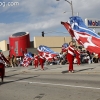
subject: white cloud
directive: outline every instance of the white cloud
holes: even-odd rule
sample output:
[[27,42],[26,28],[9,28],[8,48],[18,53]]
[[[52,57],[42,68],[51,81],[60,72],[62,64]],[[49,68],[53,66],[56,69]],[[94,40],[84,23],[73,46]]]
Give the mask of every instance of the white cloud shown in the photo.
[[[25,22],[21,22],[21,21],[17,23],[14,22],[10,23],[0,23],[0,33],[1,31],[0,38],[1,36],[0,40],[3,40],[1,39],[6,38],[12,34],[17,32],[24,31],[29,31],[31,36],[35,36],[40,35],[42,34],[39,32],[51,30],[56,30],[63,27],[60,23],[62,21],[66,21],[69,19],[67,18],[71,16],[71,10],[70,6],[66,1],[62,0],[58,1],[58,2],[55,0],[11,0],[14,2],[19,2],[19,4],[18,6],[10,7],[1,7],[0,14],[5,13],[11,13],[11,14],[16,12],[27,13],[28,18],[29,18],[27,23]],[[99,10],[99,6],[100,2],[99,0],[95,1],[96,0],[73,0],[74,14],[75,16],[78,11],[79,13],[79,14],[83,19],[83,21],[86,17],[95,18],[100,18],[100,15],[98,14]],[[8,2],[8,0],[4,0],[4,2]],[[65,11],[66,11],[66,13],[62,13]]]

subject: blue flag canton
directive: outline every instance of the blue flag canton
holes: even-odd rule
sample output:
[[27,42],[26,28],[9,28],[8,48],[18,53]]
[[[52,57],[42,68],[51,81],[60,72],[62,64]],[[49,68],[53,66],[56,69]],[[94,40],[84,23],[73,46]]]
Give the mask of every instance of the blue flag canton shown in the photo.
[[43,45],[40,45],[39,48],[42,52],[45,52],[53,54],[58,54],[52,50],[48,47]]
[[71,17],[70,18],[70,24],[73,30],[77,31],[78,32],[83,32],[89,35],[93,36],[97,38],[100,38],[100,36],[92,30],[85,25],[81,17],[75,16]]

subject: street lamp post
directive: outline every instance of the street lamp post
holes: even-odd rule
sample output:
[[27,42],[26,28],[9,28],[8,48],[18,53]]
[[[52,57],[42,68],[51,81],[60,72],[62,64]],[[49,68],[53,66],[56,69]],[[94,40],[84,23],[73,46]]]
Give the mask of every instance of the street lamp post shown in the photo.
[[[64,0],[70,4],[72,13],[72,18],[74,16],[73,11],[73,6],[72,1]],[[72,36],[71,38],[74,43],[74,40]],[[59,1],[61,0],[57,0],[55,1]],[[76,46],[76,41],[75,44]]]
[[[73,12],[73,5],[71,0],[71,2],[67,0],[64,0],[70,4],[72,13],[72,17],[74,15]],[[61,0],[57,0],[55,1],[59,1]]]
[[[64,0],[66,1],[70,4],[72,13],[72,18],[74,15],[73,11],[73,7],[72,0],[70,3],[68,0]],[[72,38],[74,37],[71,37],[72,40],[75,44],[76,47],[76,41]],[[77,13],[77,16],[79,16],[79,13]]]
[[[74,12],[72,13],[76,16],[79,16],[79,12]],[[62,13],[68,13],[70,11],[65,11]]]
[[72,13],[72,17],[73,15],[73,7],[72,0],[70,3],[68,0],[64,0],[66,1],[70,4]]

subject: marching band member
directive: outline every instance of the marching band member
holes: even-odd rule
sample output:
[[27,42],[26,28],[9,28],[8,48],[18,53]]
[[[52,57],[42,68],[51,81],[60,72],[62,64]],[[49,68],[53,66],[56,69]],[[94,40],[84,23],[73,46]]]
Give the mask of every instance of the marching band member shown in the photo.
[[39,56],[39,60],[40,64],[42,70],[44,70],[44,64],[45,60],[44,56],[40,54]]
[[67,59],[69,63],[69,72],[75,72],[73,71],[73,67],[74,55],[74,50],[75,52],[72,40],[70,43],[69,41],[69,47],[67,49]]
[[80,65],[80,52],[78,48],[75,50],[75,51],[77,62],[78,65]]
[[9,62],[4,56],[1,51],[0,53],[0,72],[1,80],[3,83],[3,79],[5,74],[5,62],[9,63]]
[[34,65],[36,69],[38,66],[38,61],[39,63],[38,59],[39,61],[38,55],[34,54]]

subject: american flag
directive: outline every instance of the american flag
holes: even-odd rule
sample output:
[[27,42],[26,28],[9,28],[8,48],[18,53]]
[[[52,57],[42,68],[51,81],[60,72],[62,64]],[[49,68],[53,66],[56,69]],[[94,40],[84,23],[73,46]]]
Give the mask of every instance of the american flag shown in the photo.
[[69,46],[68,43],[64,43],[62,46],[62,52],[66,52],[68,50],[66,48]]
[[90,29],[86,26],[81,18],[82,17],[74,16],[72,17],[70,17],[70,21],[68,22],[61,22],[61,24],[63,24],[73,38],[80,44],[84,46],[84,49],[85,47],[88,51],[99,54],[100,52],[100,36],[96,33]]
[[33,59],[32,54],[30,53],[26,53],[28,54],[24,54],[24,57],[22,62],[21,63],[24,67],[28,67],[31,62]]
[[46,60],[50,60],[58,55],[59,54],[55,52],[48,47],[43,45],[40,45],[37,49],[40,55],[41,54]]

